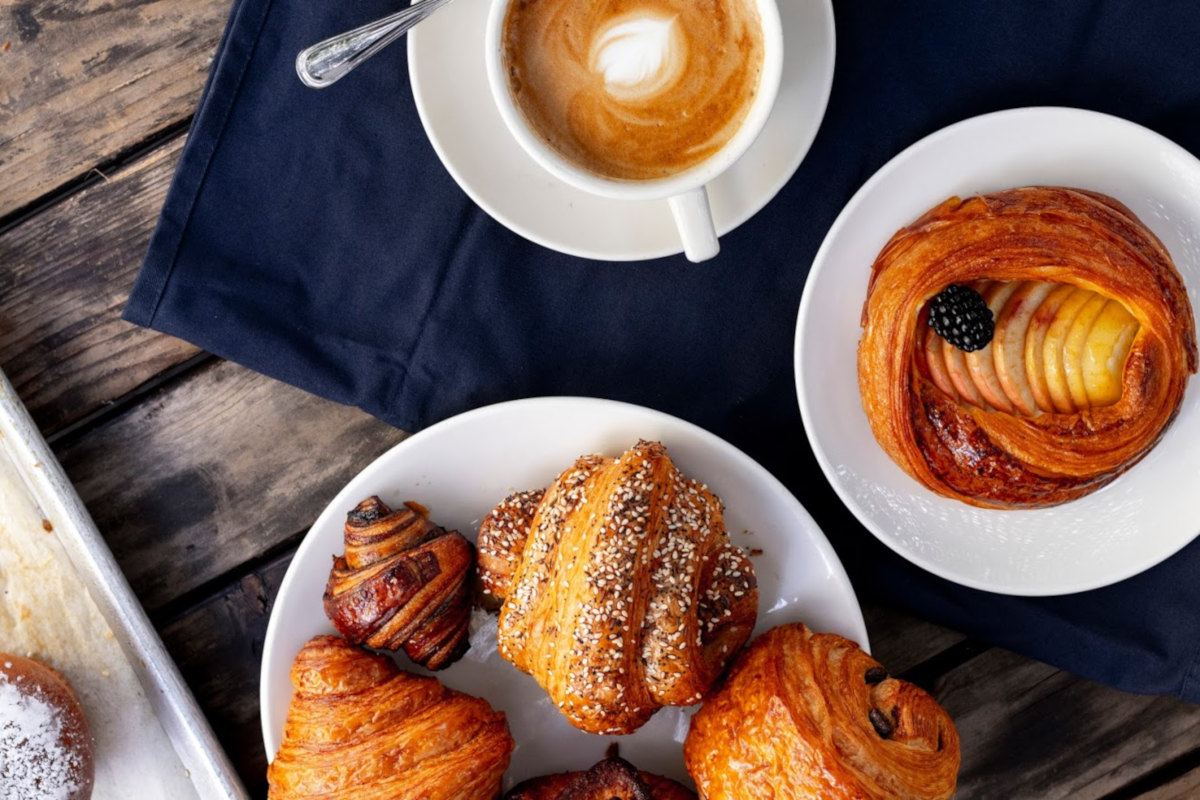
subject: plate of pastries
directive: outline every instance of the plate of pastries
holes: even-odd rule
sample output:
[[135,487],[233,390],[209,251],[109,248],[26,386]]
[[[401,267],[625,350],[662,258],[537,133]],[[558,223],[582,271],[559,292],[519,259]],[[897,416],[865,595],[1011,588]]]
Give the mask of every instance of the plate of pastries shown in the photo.
[[1200,529],[1200,507],[1190,495],[1200,464],[1200,401],[1194,309],[1200,297],[1200,161],[1169,140],[1130,121],[1074,108],[1026,108],[975,117],[933,134],[901,153],[864,184],[834,223],[814,261],[800,306],[795,349],[797,389],[807,434],[827,478],[858,519],[889,547],[939,576],[981,589],[1023,595],[1063,594],[1103,586],[1143,571],[1186,545]]
[[575,798],[666,800],[770,797],[945,798],[953,793],[960,759],[957,733],[949,716],[926,692],[890,674],[870,656],[862,616],[847,577],[824,536],[801,505],[777,480],[739,450],[694,425],[642,407],[587,398],[535,398],[480,408],[408,437],[350,481],[315,522],[289,568],[272,610],[262,662],[261,707],[271,800],[314,797],[545,800]]

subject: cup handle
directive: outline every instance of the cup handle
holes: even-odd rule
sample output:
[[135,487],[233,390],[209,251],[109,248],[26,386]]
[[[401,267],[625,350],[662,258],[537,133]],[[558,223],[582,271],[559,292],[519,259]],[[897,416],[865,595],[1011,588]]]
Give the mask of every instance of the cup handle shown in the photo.
[[700,262],[716,256],[720,248],[709,204],[706,188],[701,186],[682,194],[671,196],[668,201],[683,244],[685,256],[692,262]]

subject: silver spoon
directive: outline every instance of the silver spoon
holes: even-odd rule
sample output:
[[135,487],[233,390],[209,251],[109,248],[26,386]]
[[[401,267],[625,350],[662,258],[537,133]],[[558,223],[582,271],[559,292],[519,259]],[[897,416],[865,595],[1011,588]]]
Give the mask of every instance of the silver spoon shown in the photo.
[[296,58],[296,72],[304,84],[313,88],[321,88],[331,85],[360,64],[402,36],[411,28],[451,0],[423,0],[385,17],[321,41],[301,51]]

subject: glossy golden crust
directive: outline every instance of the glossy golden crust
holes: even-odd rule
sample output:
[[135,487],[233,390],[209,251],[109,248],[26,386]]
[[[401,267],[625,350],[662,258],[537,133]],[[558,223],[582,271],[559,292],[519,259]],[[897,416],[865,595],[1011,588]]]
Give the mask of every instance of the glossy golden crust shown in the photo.
[[452,663],[466,651],[470,610],[470,578],[474,564],[474,547],[457,530],[448,532],[432,523],[419,505],[409,503],[393,510],[377,497],[369,497],[349,512],[345,526],[345,556],[335,557],[323,598],[325,611],[339,633],[353,643],[394,651],[402,649],[413,661],[431,669],[441,669]]
[[370,653],[335,636],[319,636],[309,641],[295,658],[291,672],[295,692],[288,711],[282,743],[268,770],[270,800],[296,800],[300,798],[337,798],[341,800],[384,800],[401,796],[427,800],[495,800],[514,745],[503,713],[493,711],[487,702],[446,688],[435,679],[401,671],[390,658]]
[[547,775],[524,781],[506,795],[504,800],[696,800],[696,794],[675,781],[638,770],[619,757],[609,757],[587,770]]
[[[1031,507],[1051,505],[1075,499],[1113,480],[1149,452],[1177,413],[1187,381],[1197,366],[1195,324],[1182,279],[1159,240],[1122,204],[1102,194],[1058,187],[1029,187],[969,198],[947,200],[895,235],[874,262],[862,318],[863,332],[858,351],[858,377],[863,406],[877,440],[900,467],[933,491],[982,507]],[[1072,284],[1120,301],[1140,324],[1125,366],[1121,398],[1113,405],[1071,413],[1047,413],[1025,416],[978,408],[955,400],[935,386],[919,368],[918,329],[926,302],[948,285],[986,279]]]
[[[661,444],[642,441],[618,458],[583,456],[547,489],[525,532],[508,536],[505,522],[494,516],[479,544],[489,557],[507,565],[504,547],[521,548],[511,579],[483,577],[503,599],[499,622],[499,651],[506,659],[535,678],[575,727],[594,733],[628,733],[639,727],[661,706],[697,703],[751,633],[757,614],[757,582],[748,556],[728,541],[719,500],[706,487],[679,473]],[[498,506],[518,515],[519,503]]]
[[704,800],[799,800],[806,797],[827,800],[932,800],[954,794],[960,760],[958,735],[950,717],[927,693],[912,684],[887,676],[882,667],[850,640],[831,634],[815,634],[799,623],[773,628],[758,638],[739,656],[720,690],[708,698],[693,719],[684,747],[685,762]]

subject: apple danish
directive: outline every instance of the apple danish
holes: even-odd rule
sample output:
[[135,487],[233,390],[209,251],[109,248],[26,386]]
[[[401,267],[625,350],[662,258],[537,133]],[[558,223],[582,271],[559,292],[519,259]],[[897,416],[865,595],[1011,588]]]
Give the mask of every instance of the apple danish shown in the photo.
[[757,581],[748,555],[728,541],[720,500],[706,487],[680,473],[660,443],[642,441],[619,457],[583,456],[559,476],[535,504],[531,494],[502,502],[482,521],[479,537],[481,582],[503,603],[499,613],[499,654],[538,681],[573,725],[590,733],[619,734],[635,731],[661,706],[694,704],[705,694],[752,631],[757,615]]
[[755,639],[738,657],[719,691],[708,697],[693,719],[684,744],[685,764],[705,800],[751,800],[755,798],[845,800],[931,800],[950,797],[955,790],[960,759],[958,734],[947,712],[920,687],[889,676],[882,666],[849,640],[833,634],[814,633],[799,622],[774,628]]
[[963,199],[950,198],[893,236],[873,265],[862,317],[863,333],[858,346],[858,379],[863,406],[876,439],[900,467],[934,492],[984,507],[1039,507],[1070,501],[1105,485],[1137,462],[1156,444],[1179,409],[1188,378],[1197,368],[1195,323],[1182,279],[1162,243],[1120,202],[1095,192],[1059,187],[1026,187]]
[[424,508],[411,502],[394,510],[373,495],[348,513],[344,531],[345,554],[335,558],[323,598],[325,612],[340,634],[353,643],[395,651],[401,649],[415,662],[432,670],[449,666],[467,650],[470,613],[470,578],[474,565],[474,547],[458,531],[447,531],[431,522]]
[[514,745],[503,713],[494,711],[486,701],[446,688],[436,679],[401,671],[389,657],[373,654],[336,636],[318,636],[306,643],[293,662],[291,677],[295,692],[287,714],[282,743],[268,769],[269,800],[336,797],[340,800],[380,800],[401,797],[429,800],[495,800]]

